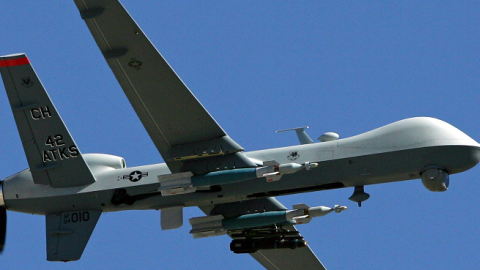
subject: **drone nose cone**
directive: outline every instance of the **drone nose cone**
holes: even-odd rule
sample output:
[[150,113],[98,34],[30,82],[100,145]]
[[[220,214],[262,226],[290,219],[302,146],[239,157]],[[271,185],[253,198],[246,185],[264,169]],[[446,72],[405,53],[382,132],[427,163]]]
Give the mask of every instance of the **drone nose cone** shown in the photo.
[[412,134],[418,136],[420,141],[424,143],[429,140],[433,141],[437,144],[449,145],[466,146],[480,147],[478,143],[466,134],[454,126],[448,123],[438,119],[427,117],[419,117],[403,120],[405,126],[410,126],[410,129],[406,129]]
[[339,149],[346,148],[356,148],[360,147],[364,150],[370,150],[374,152],[401,150],[416,148],[436,146],[459,146],[480,147],[478,143],[467,135],[455,127],[443,121],[434,118],[424,117],[418,117],[399,121],[356,136],[338,141],[337,146]]
[[464,159],[464,170],[466,170],[475,166],[480,162],[480,146],[476,146],[478,147],[470,147],[466,148],[463,152],[464,153],[461,159]]

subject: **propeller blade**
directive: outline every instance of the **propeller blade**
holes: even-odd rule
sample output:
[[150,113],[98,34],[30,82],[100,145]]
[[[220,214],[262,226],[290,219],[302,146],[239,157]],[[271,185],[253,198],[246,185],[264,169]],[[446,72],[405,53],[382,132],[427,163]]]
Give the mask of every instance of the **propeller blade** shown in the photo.
[[2,253],[4,248],[5,241],[6,235],[6,222],[7,224],[6,208],[4,207],[0,207],[0,253]]

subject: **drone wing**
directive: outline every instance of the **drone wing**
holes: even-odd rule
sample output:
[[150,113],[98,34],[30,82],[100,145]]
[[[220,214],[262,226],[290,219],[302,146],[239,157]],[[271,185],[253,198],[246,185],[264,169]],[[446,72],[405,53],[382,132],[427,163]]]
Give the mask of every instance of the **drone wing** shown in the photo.
[[197,174],[226,169],[248,167],[253,167],[256,165],[243,155],[243,148],[230,138],[206,110],[181,80],[121,4],[116,0],[97,1],[93,0],[74,0],[81,15],[92,34],[98,46],[137,114],[172,173],[190,171]]

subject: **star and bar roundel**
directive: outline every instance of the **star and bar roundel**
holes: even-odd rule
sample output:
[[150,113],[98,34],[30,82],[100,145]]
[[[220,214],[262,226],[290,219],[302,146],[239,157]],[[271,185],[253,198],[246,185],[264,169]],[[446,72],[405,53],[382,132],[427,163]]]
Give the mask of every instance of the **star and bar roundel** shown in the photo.
[[137,170],[132,172],[128,175],[124,175],[123,178],[124,179],[128,179],[133,182],[136,182],[143,178],[141,177],[146,177],[148,176],[148,172],[142,172]]

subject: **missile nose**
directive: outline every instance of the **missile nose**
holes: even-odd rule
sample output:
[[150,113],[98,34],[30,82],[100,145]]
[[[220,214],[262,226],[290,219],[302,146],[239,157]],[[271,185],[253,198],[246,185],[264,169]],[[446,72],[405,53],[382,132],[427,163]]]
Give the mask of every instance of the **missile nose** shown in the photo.
[[342,211],[347,210],[347,208],[348,207],[344,206],[335,205],[334,209],[336,213],[338,213]]
[[303,166],[299,164],[295,163],[286,163],[288,164],[283,164],[279,165],[278,170],[280,173],[289,174],[294,173],[298,171],[303,168]]
[[328,214],[334,210],[335,209],[329,208],[331,207],[321,206],[315,206],[317,207],[312,207],[308,208],[308,213],[311,217],[315,217],[324,216]]

